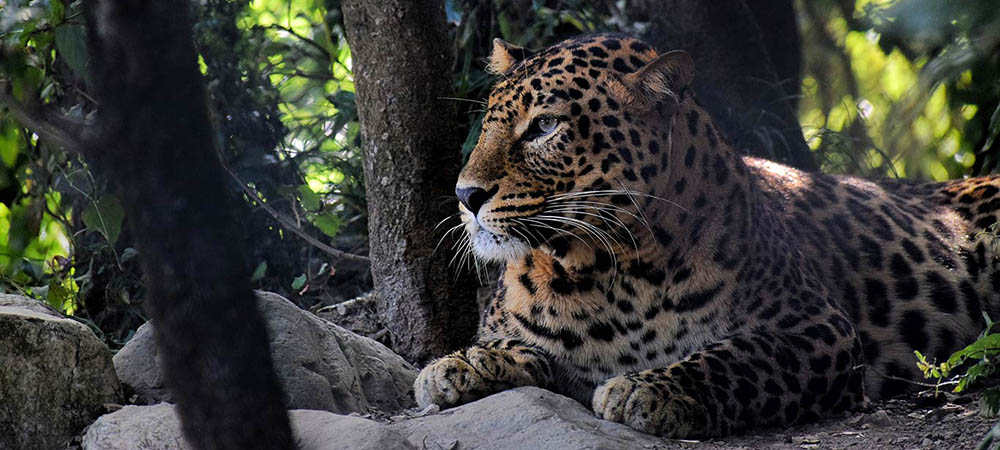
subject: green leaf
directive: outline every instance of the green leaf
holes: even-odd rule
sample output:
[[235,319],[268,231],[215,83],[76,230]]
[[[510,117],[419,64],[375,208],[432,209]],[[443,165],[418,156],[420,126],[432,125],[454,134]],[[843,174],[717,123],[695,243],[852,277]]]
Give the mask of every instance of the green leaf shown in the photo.
[[56,24],[60,23],[64,20],[65,8],[64,3],[60,0],[49,0],[48,4],[47,19],[50,24]]
[[41,86],[42,81],[44,77],[42,70],[36,67],[26,66],[22,71],[13,74],[12,85],[12,93],[17,100],[22,101],[28,101],[37,95],[37,91]]
[[115,244],[120,234],[122,223],[124,219],[124,211],[118,199],[112,195],[106,195],[99,200],[90,204],[82,213],[82,219],[85,225],[90,229],[97,231],[103,235],[112,246]]
[[291,286],[294,290],[298,290],[302,289],[305,285],[307,278],[305,274],[302,274],[294,279]]
[[10,226],[8,234],[7,251],[12,258],[12,261],[20,257],[31,243],[36,240],[39,233],[40,221],[40,209],[35,204],[27,204],[25,205],[16,205],[11,209]]
[[343,220],[340,217],[332,213],[317,215],[310,217],[310,221],[326,235],[331,237],[335,237]]
[[55,309],[65,312],[72,307],[74,299],[74,293],[69,289],[58,279],[52,279],[49,284],[46,296],[46,302]]
[[297,190],[299,194],[299,198],[302,205],[306,210],[312,212],[319,211],[322,205],[322,201],[321,197],[310,189],[308,185],[303,184],[303,185],[298,186]]
[[266,274],[268,266],[266,261],[262,261],[254,270],[251,276],[251,282],[255,282],[259,281],[264,278]]
[[20,138],[17,126],[10,120],[0,121],[0,159],[8,168],[13,168],[17,161],[17,158],[20,152]]
[[995,417],[1000,410],[1000,389],[992,388],[983,392],[982,403],[981,402],[982,412],[986,417]]
[[23,47],[27,46],[28,42],[32,37],[35,33],[34,32],[37,28],[38,22],[40,22],[36,19],[23,20],[22,23],[19,40],[20,46]]
[[952,354],[948,361],[948,366],[957,366],[962,363],[965,359],[980,359],[995,355],[1000,353],[1000,334],[995,333],[982,337],[972,344]]
[[55,36],[55,43],[59,55],[80,79],[89,80],[89,75],[86,36],[86,31],[83,25],[65,23],[56,27]]

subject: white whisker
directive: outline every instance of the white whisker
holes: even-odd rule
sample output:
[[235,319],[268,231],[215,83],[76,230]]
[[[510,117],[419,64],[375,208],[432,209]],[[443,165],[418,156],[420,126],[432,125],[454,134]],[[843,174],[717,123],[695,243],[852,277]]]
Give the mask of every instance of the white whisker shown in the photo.
[[593,201],[581,200],[556,200],[558,201],[549,202],[550,205],[560,207],[576,207],[618,212],[625,214],[637,220],[642,221],[643,219],[634,213],[624,208],[612,204]]
[[461,212],[457,212],[448,216],[443,219],[437,224],[435,226],[432,230],[436,230],[447,221],[461,214]]
[[541,227],[554,231],[557,235],[562,236],[569,236],[577,239],[589,248],[593,249],[586,240],[568,230],[562,230],[545,223],[540,220],[535,220],[528,218],[523,218],[523,220]]
[[530,219],[536,222],[543,222],[548,220],[558,224],[562,223],[579,229],[599,242],[608,252],[612,260],[614,271],[612,275],[612,281],[611,286],[616,277],[618,264],[617,253],[614,248],[616,243],[620,247],[623,245],[619,241],[605,232],[592,225],[585,222],[560,216],[541,216],[537,219]]
[[627,189],[611,189],[609,190],[577,191],[563,194],[556,194],[548,197],[553,200],[557,200],[565,198],[596,197],[620,195],[633,195],[639,197],[651,198],[661,201],[678,208],[686,212],[690,212],[681,205],[668,199],[650,194]]
[[[461,223],[454,226],[445,231],[440,239],[433,249],[432,254],[436,253],[438,249],[445,240],[456,231],[465,226]],[[453,243],[452,249],[454,249],[454,245]]]

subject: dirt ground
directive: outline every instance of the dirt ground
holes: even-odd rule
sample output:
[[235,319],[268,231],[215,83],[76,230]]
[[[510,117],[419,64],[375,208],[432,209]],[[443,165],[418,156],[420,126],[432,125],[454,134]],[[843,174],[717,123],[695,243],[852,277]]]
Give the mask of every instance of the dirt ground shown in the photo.
[[[683,450],[802,449],[907,450],[975,450],[991,428],[1000,418],[988,418],[981,415],[977,396],[956,396],[949,393],[936,398],[914,394],[910,397],[872,403],[867,410],[849,413],[839,417],[831,417],[819,422],[782,429],[762,429],[739,436],[708,440],[686,440],[664,439],[663,444],[650,447],[637,447],[636,450]],[[374,411],[360,417],[386,422],[421,416],[427,413],[414,408],[397,415]],[[995,443],[989,450],[1000,450],[1000,443]]]
[[711,441],[677,441],[682,447],[694,450],[737,449],[880,449],[975,449],[996,419],[983,418],[979,411],[979,405],[970,397],[951,397],[951,402],[914,397],[875,403],[867,412],[860,412],[814,424],[804,425],[782,430],[764,430],[744,436]]

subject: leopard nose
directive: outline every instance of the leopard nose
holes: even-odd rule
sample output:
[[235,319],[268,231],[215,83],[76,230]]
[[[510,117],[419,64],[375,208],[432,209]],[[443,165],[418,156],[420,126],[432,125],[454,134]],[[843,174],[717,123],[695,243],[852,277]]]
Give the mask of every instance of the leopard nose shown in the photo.
[[498,189],[496,187],[490,191],[487,191],[478,187],[471,187],[467,188],[456,188],[456,194],[462,204],[471,212],[476,215],[480,209],[492,195],[496,193]]

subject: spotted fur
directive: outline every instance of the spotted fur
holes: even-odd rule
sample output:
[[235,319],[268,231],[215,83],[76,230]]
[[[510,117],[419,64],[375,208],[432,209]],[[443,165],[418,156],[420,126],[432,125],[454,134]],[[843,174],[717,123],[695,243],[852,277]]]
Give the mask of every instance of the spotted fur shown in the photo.
[[983,310],[996,311],[1000,280],[992,230],[1000,203],[1000,179],[984,177],[936,184],[895,180],[871,181],[803,172],[768,161],[737,156],[687,85],[694,73],[690,57],[677,51],[660,56],[647,44],[624,36],[604,34],[571,39],[537,53],[516,55],[509,44],[497,43],[490,68],[501,76],[490,97],[480,139],[457,183],[466,235],[477,256],[504,262],[499,287],[486,312],[477,345],[435,361],[422,371],[414,386],[418,403],[454,406],[513,386],[536,385],[569,395],[593,407],[599,416],[643,431],[673,437],[718,436],[756,426],[791,424],[863,405],[867,398],[885,398],[905,392],[916,373],[914,349],[941,360],[975,338],[984,325]]

